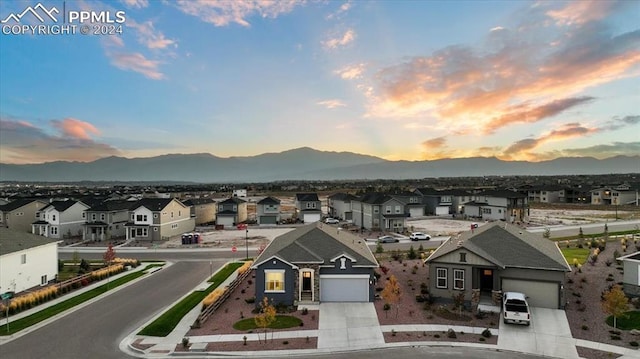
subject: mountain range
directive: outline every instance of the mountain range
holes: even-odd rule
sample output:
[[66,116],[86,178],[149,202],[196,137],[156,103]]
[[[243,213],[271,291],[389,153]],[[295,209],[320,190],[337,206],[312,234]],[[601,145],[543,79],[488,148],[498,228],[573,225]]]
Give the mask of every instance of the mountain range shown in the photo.
[[206,183],[251,182],[265,182],[285,180],[405,179],[435,177],[457,177],[503,175],[559,175],[629,173],[640,172],[640,156],[619,156],[603,159],[588,157],[568,157],[539,162],[505,161],[492,157],[445,159],[426,161],[389,161],[377,157],[347,152],[330,152],[304,147],[277,153],[267,153],[254,156],[224,158],[205,153],[195,154],[173,154],[144,158],[107,157],[90,162],[78,162],[60,161],[37,164],[0,164],[0,181],[57,182],[102,181],[172,181]]

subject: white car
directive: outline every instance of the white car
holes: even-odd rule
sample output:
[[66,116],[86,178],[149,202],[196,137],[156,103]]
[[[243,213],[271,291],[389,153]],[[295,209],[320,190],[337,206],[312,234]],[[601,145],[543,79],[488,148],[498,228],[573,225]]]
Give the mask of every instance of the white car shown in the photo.
[[339,220],[334,218],[326,218],[325,221],[326,224],[339,224]]
[[505,292],[503,295],[503,320],[505,324],[510,322],[512,323],[519,324],[530,325],[531,319],[530,311],[528,303],[524,294],[519,292]]
[[409,237],[412,241],[425,240],[430,240],[431,238],[431,236],[427,234],[420,232],[413,232]]

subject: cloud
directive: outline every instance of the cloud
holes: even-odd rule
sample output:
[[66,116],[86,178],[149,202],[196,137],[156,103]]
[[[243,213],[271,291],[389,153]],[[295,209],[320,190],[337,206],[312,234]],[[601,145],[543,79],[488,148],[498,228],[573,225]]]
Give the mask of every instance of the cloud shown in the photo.
[[326,19],[328,20],[332,20],[340,17],[351,9],[353,5],[351,1],[346,1],[348,2],[343,3],[336,11],[328,15],[327,15]]
[[99,134],[98,129],[91,124],[77,119],[71,118],[66,118],[62,120],[52,120],[52,126],[57,129],[61,131],[63,136],[73,138],[84,140],[90,139],[89,133],[95,134]]
[[632,116],[626,116],[622,118],[617,117],[607,122],[607,123],[604,129],[613,131],[627,126],[630,125],[640,124],[640,115],[634,115]]
[[201,20],[219,27],[235,23],[246,27],[250,26],[248,18],[252,16],[257,15],[263,18],[275,18],[282,14],[290,13],[297,6],[305,4],[301,1],[291,0],[276,1],[272,0],[254,0],[232,1],[181,0],[178,0],[176,5],[179,10],[187,14],[198,17]]
[[149,6],[149,4],[148,0],[121,0],[127,7],[132,8],[145,8]]
[[518,159],[536,160],[538,156],[531,151],[545,143],[553,141],[557,141],[577,137],[581,137],[601,131],[597,128],[591,128],[583,126],[578,123],[569,123],[556,130],[553,130],[537,138],[531,138],[519,140],[504,150],[502,157],[507,160]]
[[621,2],[596,0],[582,0],[570,2],[564,7],[559,9],[552,9],[547,11],[546,14],[555,21],[557,25],[580,25],[588,22],[600,20],[604,18],[612,12],[616,7],[620,6]]
[[556,115],[572,107],[594,100],[594,98],[589,96],[584,96],[580,97],[560,99],[549,102],[539,106],[532,107],[527,104],[522,104],[508,108],[504,108],[506,113],[497,118],[493,119],[485,125],[485,133],[491,133],[500,128],[507,125],[517,123],[533,123]]
[[331,99],[331,100],[320,101],[315,104],[317,104],[325,107],[328,109],[333,109],[346,106],[346,104],[339,100],[335,99]]
[[124,43],[121,39],[114,37],[106,37],[102,42],[105,52],[105,53],[110,60],[111,64],[122,70],[132,71],[140,73],[148,78],[156,80],[160,80],[165,78],[164,74],[159,70],[160,62],[158,61],[147,59],[143,54],[127,52],[124,49]]
[[[574,19],[571,26],[560,25],[546,13],[554,2],[540,2],[538,6],[527,8],[512,28],[506,26],[487,33],[486,40],[477,47],[459,45],[442,48],[426,56],[415,56],[378,70],[371,84],[372,90],[367,93],[367,117],[390,118],[400,121],[411,120],[436,121],[453,133],[486,133],[515,124],[542,121],[563,111],[587,104],[595,99],[582,93],[586,90],[619,79],[638,76],[640,61],[640,30],[615,34],[604,18],[582,16],[580,21]],[[594,12],[602,6],[596,1],[585,4]],[[610,11],[620,8],[613,6]]]
[[344,67],[338,70],[334,71],[334,73],[338,74],[342,79],[349,80],[357,79],[361,77],[365,69],[365,63],[359,63],[361,64],[352,65]]
[[[569,156],[588,156],[598,158],[607,158],[620,155],[631,156],[637,156],[640,152],[640,142],[614,142],[610,144],[602,144],[588,147],[564,149],[560,153],[560,155]],[[552,158],[558,157],[558,153],[553,153],[554,155]]]
[[138,23],[131,20],[127,20],[127,25],[137,30],[136,34],[138,38],[138,41],[150,49],[164,49],[172,45],[177,46],[175,40],[165,38],[163,33],[155,29],[153,24],[150,20],[143,23]]
[[356,37],[356,32],[352,29],[347,29],[344,34],[335,36],[324,41],[322,41],[322,45],[327,49],[332,49],[330,50],[336,49],[339,47],[343,47],[353,42]]
[[432,149],[441,148],[445,146],[446,144],[446,138],[444,137],[436,137],[438,138],[434,138],[424,141],[421,145],[427,149]]
[[28,121],[5,117],[0,117],[0,131],[3,135],[0,145],[0,163],[39,163],[59,160],[78,161],[90,161],[100,158],[113,155],[120,155],[120,151],[110,145],[94,141],[90,138],[90,134],[99,134],[99,130],[90,123],[78,119],[70,118],[49,121],[52,130],[57,131],[57,134],[49,134],[47,129],[36,126]]

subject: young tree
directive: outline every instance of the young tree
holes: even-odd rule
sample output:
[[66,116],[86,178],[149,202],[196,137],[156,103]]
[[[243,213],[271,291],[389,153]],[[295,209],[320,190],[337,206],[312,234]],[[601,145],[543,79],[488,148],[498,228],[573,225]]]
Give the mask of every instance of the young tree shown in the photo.
[[267,328],[275,321],[276,317],[276,310],[274,306],[270,303],[268,298],[265,296],[260,304],[259,303],[260,308],[260,312],[256,315],[254,319],[256,326],[263,329],[265,334],[265,345],[267,340]]
[[603,238],[605,242],[608,241],[609,237],[609,234],[608,225],[606,222],[604,228]]
[[582,227],[579,228],[578,241],[578,248],[583,248],[584,246],[584,233]]
[[79,265],[80,261],[80,256],[78,251],[77,250],[73,252],[72,256],[73,264],[75,265]]
[[603,309],[605,313],[613,316],[613,320],[614,328],[616,328],[616,319],[621,316],[627,311],[629,302],[627,298],[619,285],[615,285],[608,291],[604,293],[603,305]]
[[544,229],[543,236],[545,239],[549,239],[551,235],[550,227],[549,229],[548,227]]
[[[110,243],[107,249],[103,255],[103,260],[106,267],[109,268],[111,264],[116,257],[116,254],[113,248],[113,245]],[[108,277],[107,285],[107,289],[109,289],[110,275],[110,271],[107,271],[107,279]]]
[[409,251],[407,257],[412,260],[417,258],[417,254],[412,244],[409,249]]
[[401,297],[401,291],[399,285],[395,276],[391,275],[388,280],[382,292],[381,291],[381,296],[387,304],[396,306],[396,316],[397,318],[399,309],[397,304]]

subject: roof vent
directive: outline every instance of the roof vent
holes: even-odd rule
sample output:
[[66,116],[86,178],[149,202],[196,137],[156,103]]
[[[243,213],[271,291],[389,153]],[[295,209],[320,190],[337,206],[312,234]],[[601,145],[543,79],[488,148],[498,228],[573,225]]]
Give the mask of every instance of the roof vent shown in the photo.
[[457,243],[457,247],[461,247],[463,243],[462,240],[458,240]]

